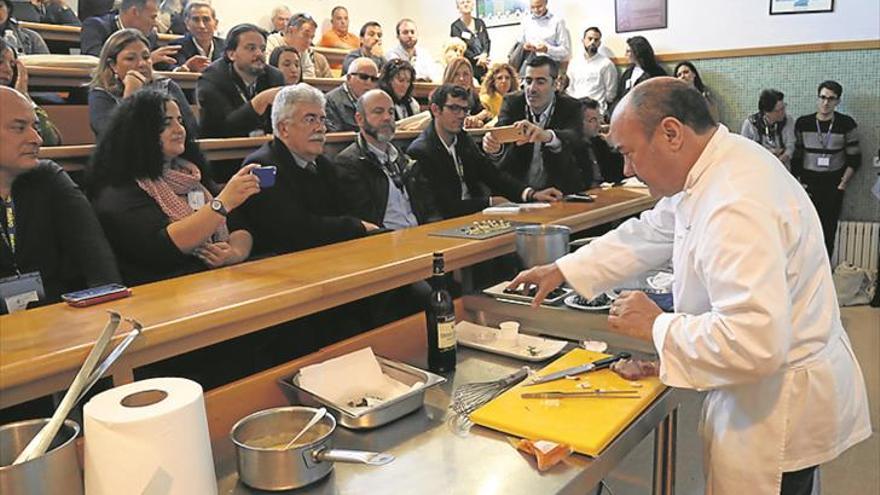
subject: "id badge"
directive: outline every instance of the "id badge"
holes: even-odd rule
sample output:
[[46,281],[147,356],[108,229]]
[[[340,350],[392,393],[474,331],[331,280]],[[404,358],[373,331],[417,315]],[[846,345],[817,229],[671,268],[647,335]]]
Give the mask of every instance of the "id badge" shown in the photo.
[[187,201],[192,210],[196,211],[203,207],[206,204],[204,191],[200,190],[192,190],[187,193]]
[[40,273],[35,271],[0,279],[0,314],[7,313],[13,313],[22,310],[27,309],[28,304],[32,302],[37,302],[45,298],[45,293]]
[[461,38],[465,40],[469,40],[472,38],[472,34],[471,33],[467,31],[463,31],[460,36],[461,36]]
[[826,156],[819,156],[817,160],[817,166],[826,168],[830,167],[830,157]]

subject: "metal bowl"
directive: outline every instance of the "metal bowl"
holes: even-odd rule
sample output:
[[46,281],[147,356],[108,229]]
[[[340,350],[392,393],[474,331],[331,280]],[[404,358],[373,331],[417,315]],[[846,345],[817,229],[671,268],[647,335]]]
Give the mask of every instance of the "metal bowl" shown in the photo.
[[8,424],[0,427],[0,480],[0,493],[7,494],[49,494],[62,493],[72,495],[83,495],[83,479],[78,460],[75,440],[81,431],[79,425],[71,420],[65,420],[45,454],[17,465],[10,465],[43,426],[48,423],[49,418],[22,421]]

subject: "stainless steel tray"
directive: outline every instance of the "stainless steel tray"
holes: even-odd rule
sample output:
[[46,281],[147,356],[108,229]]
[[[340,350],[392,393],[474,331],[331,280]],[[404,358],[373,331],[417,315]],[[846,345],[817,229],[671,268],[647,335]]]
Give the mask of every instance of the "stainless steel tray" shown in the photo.
[[313,407],[324,406],[332,413],[341,426],[351,429],[366,429],[378,427],[388,423],[416,410],[423,405],[425,392],[429,388],[447,381],[444,377],[403,363],[376,356],[384,374],[409,386],[421,381],[423,385],[401,396],[370,408],[365,408],[355,414],[344,407],[304,389],[299,386],[300,372],[278,379],[282,390],[291,403],[307,405]]

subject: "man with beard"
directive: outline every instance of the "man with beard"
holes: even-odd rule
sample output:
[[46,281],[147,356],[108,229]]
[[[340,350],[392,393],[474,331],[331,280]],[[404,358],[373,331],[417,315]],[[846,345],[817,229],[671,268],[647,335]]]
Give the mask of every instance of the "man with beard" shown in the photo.
[[576,162],[581,168],[584,178],[584,183],[589,187],[597,187],[604,182],[609,182],[613,183],[621,181],[624,177],[623,173],[624,161],[622,155],[611,148],[604,137],[599,132],[602,119],[600,112],[600,103],[586,96],[580,101],[583,108],[583,140],[576,144],[574,153]]
[[409,147],[407,151],[418,162],[417,171],[436,199],[436,205],[444,219],[478,212],[487,207],[510,201],[555,201],[562,198],[561,192],[554,188],[536,190],[496,168],[481,152],[470,136],[462,130],[468,107],[468,93],[462,88],[451,85],[443,85],[432,93],[431,102],[432,122]]
[[411,63],[415,69],[416,73],[416,79],[422,81],[439,81],[442,77],[442,70],[427,51],[417,47],[418,37],[415,23],[410,19],[402,19],[396,26],[397,37],[399,44],[386,51],[386,57],[388,61],[400,58]]
[[573,157],[573,148],[582,138],[582,117],[581,106],[578,101],[569,96],[555,91],[559,67],[556,61],[544,55],[538,55],[529,60],[526,67],[525,90],[505,95],[500,111],[497,126],[513,125],[522,131],[521,137],[512,145],[500,143],[491,131],[483,136],[483,150],[497,161],[500,169],[536,190],[554,187],[566,193],[582,192],[585,188],[581,172]]
[[332,90],[326,95],[327,103],[327,127],[330,132],[339,132],[358,131],[358,125],[355,119],[355,105],[357,100],[367,91],[375,88],[378,80],[378,68],[372,58],[357,58],[350,64],[346,77],[346,82]]
[[332,163],[323,156],[326,129],[325,97],[320,91],[304,83],[282,88],[276,95],[272,109],[273,141],[265,144],[245,159],[244,164],[272,165],[277,168],[275,185],[250,198],[242,208],[254,238],[254,252],[265,254],[281,254],[357,238],[378,227],[374,224],[344,213],[338,200],[339,194]]
[[607,57],[599,52],[602,34],[598,27],[590,27],[585,30],[583,38],[584,56],[575,58],[571,62],[566,73],[571,81],[566,93],[577,99],[588,97],[598,102],[600,106],[600,112],[605,115],[608,105],[616,95],[618,74],[612,61]]
[[269,120],[271,103],[285,80],[281,72],[265,63],[266,32],[253,24],[241,24],[232,28],[227,36],[224,57],[212,63],[203,73],[197,84],[197,93],[201,111],[202,137],[234,137],[262,135],[272,130]]

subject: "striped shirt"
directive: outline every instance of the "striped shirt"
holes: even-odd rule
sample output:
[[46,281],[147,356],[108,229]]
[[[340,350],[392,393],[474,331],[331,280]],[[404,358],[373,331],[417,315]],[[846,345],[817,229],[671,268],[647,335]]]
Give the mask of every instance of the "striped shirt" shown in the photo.
[[795,124],[796,146],[796,155],[795,164],[798,170],[823,173],[840,171],[846,167],[857,169],[861,162],[861,156],[858,139],[856,122],[850,117],[835,111],[832,119],[828,121],[820,121],[816,118],[816,114],[810,114],[799,117]]

